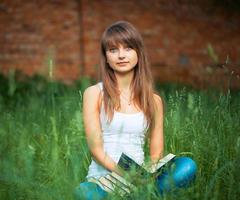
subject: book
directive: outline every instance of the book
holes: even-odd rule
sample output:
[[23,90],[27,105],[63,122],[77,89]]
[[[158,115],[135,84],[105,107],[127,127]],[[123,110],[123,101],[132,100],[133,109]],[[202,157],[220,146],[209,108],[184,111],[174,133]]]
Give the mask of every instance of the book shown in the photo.
[[[122,153],[120,158],[118,162],[118,165],[126,172],[136,171],[139,180],[139,178],[145,179],[143,178],[148,177],[154,176],[157,174],[155,173],[160,173],[162,169],[176,157],[175,155],[170,153],[161,159],[156,163],[150,166],[142,166],[135,161],[129,156],[124,153]],[[123,196],[130,193],[130,191],[136,188],[135,184],[134,183],[134,179],[132,180],[128,178],[124,177],[121,176],[114,172],[111,172],[111,173],[107,175],[94,180],[101,188],[108,192],[116,192]]]

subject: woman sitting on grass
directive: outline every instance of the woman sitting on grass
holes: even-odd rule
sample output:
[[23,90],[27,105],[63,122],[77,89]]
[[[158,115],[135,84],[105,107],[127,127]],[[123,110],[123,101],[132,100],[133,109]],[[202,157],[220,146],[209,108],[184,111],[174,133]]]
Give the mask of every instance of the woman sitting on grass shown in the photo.
[[[101,69],[102,81],[86,89],[83,96],[83,113],[86,136],[88,144],[92,157],[92,161],[89,167],[87,178],[87,182],[80,183],[75,194],[77,199],[102,199],[109,194],[93,181],[112,172],[122,175],[122,170],[118,167],[117,163],[122,153],[126,153],[142,166],[144,159],[144,152],[143,148],[146,137],[149,137],[149,151],[152,164],[160,160],[163,155],[164,142],[163,131],[163,106],[161,97],[154,92],[152,78],[141,35],[132,24],[124,21],[119,21],[107,28],[103,34],[101,42]],[[177,164],[182,164],[181,158],[178,158],[173,161],[176,165],[175,170],[165,177],[159,176],[156,181],[160,192],[170,189],[167,182],[174,180],[175,186],[180,186],[187,182],[191,181],[194,176],[193,171],[196,167],[194,162],[189,158],[185,159],[185,169],[179,180],[174,175],[180,172],[184,164],[179,168]]]

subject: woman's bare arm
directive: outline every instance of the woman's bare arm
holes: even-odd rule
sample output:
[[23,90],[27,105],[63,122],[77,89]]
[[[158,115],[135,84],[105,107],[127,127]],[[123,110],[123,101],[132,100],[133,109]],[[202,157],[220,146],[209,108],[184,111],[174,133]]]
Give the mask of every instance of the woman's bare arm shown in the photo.
[[100,123],[99,112],[100,112],[99,105],[99,100],[101,93],[99,87],[95,85],[90,87],[86,89],[83,95],[83,118],[87,142],[91,153],[94,159],[95,160],[104,167],[109,170],[121,174],[121,172],[116,163],[104,152],[102,134]]
[[158,159],[161,159],[163,155],[164,145],[163,126],[163,104],[161,99],[158,95],[154,95],[155,102],[156,102],[155,119],[155,124],[151,131],[150,136],[150,157],[152,162],[156,162],[160,160]]

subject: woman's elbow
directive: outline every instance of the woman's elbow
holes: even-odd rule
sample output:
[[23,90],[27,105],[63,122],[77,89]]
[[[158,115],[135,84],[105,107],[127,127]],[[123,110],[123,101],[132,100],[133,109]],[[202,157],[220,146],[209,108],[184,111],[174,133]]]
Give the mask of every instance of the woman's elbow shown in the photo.
[[89,150],[91,151],[90,152],[92,156],[95,160],[99,161],[103,160],[106,155],[102,148],[93,148]]

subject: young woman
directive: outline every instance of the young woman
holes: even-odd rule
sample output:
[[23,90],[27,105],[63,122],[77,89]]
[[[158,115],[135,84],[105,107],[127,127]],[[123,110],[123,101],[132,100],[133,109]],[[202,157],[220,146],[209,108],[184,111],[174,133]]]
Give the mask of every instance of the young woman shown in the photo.
[[[122,153],[126,153],[141,165],[144,161],[144,156],[143,145],[147,138],[149,141],[149,146],[150,158],[152,163],[157,162],[163,155],[164,142],[163,131],[163,104],[160,96],[154,91],[152,77],[143,42],[141,35],[132,24],[124,21],[119,21],[109,26],[104,32],[101,41],[101,71],[102,81],[86,89],[83,96],[83,114],[86,136],[88,144],[92,157],[92,161],[89,167],[87,178],[87,182],[81,183],[76,192],[76,198],[85,199],[103,199],[108,193],[91,180],[97,179],[108,174],[113,171],[121,175],[122,172],[117,163]],[[160,190],[163,190],[167,182],[167,177],[171,175],[166,175],[158,178]],[[190,166],[189,170],[184,172],[189,179],[188,171],[192,169],[195,165],[193,161],[189,159]]]

